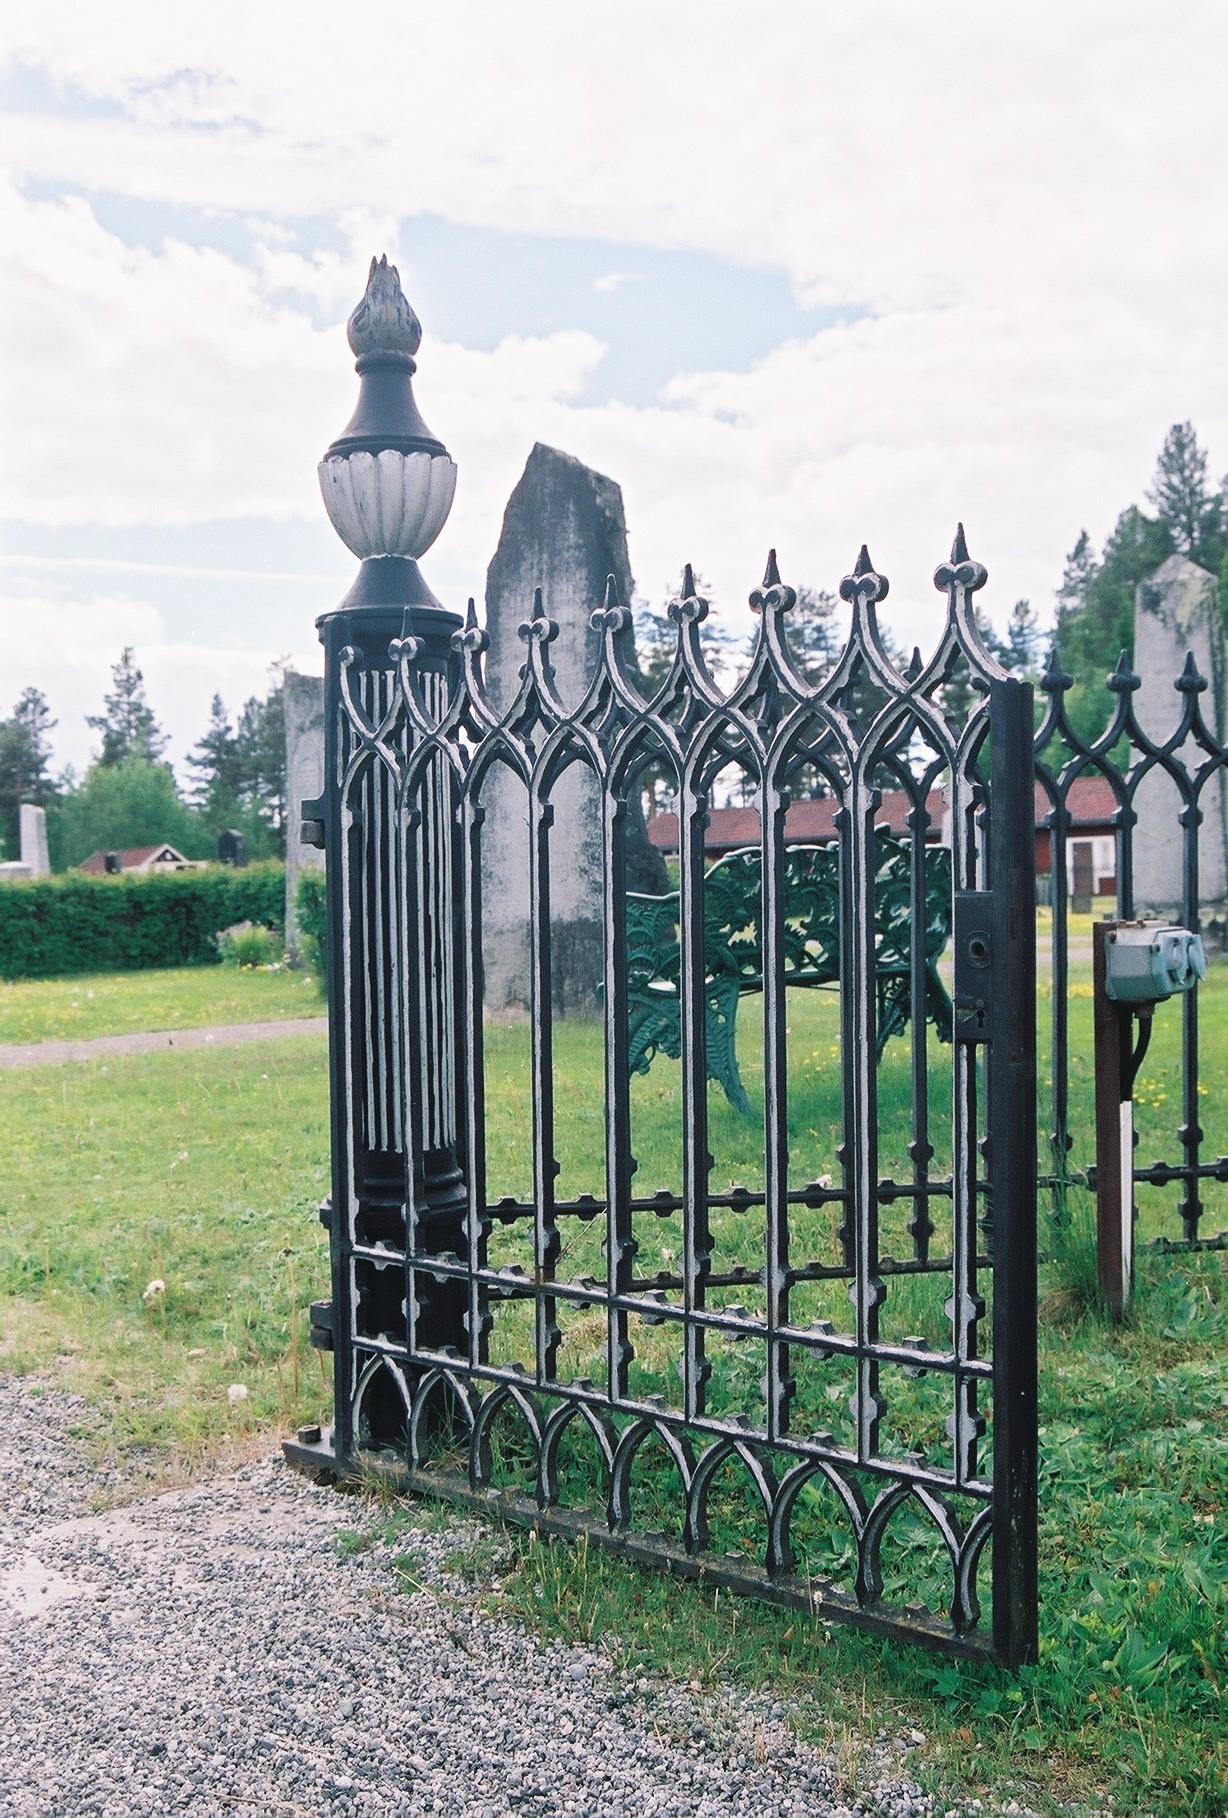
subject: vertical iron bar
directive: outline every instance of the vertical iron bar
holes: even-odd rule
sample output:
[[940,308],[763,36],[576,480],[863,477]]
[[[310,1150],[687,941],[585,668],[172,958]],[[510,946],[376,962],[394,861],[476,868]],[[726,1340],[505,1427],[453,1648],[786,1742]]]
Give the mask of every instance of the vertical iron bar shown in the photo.
[[1036,1658],[1038,1645],[1037,1564],[1036,1026],[1035,877],[1031,685],[1010,678],[991,684],[991,871],[999,993],[998,1019],[988,1061],[991,1130],[990,1177],[993,1200],[994,1485],[993,1640],[1000,1661],[1011,1668]]
[[1106,947],[1117,922],[1099,921],[1093,924],[1093,971],[1097,1233],[1097,1266],[1100,1295],[1115,1321],[1121,1319],[1129,1298],[1132,1263],[1133,1174],[1133,1125],[1130,1080],[1132,1019],[1129,1009],[1110,1000],[1106,988]]
[[879,1339],[879,1310],[884,1292],[878,1265],[878,1155],[875,938],[874,818],[878,797],[857,763],[850,779],[847,817],[849,852],[842,912],[845,924],[847,961],[842,992],[846,1101],[846,1146],[851,1153],[855,1273],[851,1291],[856,1316],[857,1376],[854,1400],[859,1461],[870,1459],[876,1452],[883,1405],[879,1393],[879,1365],[874,1351]]
[[777,1335],[788,1322],[789,1285],[787,1041],[785,995],[785,806],[780,788],[763,777],[760,798],[761,848],[761,899],[764,1071],[765,1184],[765,1307],[767,1331],[766,1394],[766,1432],[773,1443],[787,1430],[791,1390],[787,1347]]
[[1069,1044],[1068,873],[1067,850],[1070,823],[1066,799],[1070,781],[1064,787],[1059,784],[1051,818],[1052,917],[1051,922],[1051,1062],[1053,1114],[1051,1132],[1054,1177],[1053,1210],[1056,1221],[1065,1226],[1069,1218],[1067,1200],[1072,1142],[1069,1126]]
[[607,1395],[612,1403],[627,1393],[627,1313],[615,1301],[630,1292],[634,1251],[631,1209],[633,1165],[631,1139],[626,913],[626,845],[627,803],[614,790],[607,772],[603,789],[604,824],[603,921],[605,941],[604,963],[606,1142],[606,1261]]
[[907,820],[910,837],[910,1012],[911,1016],[910,1049],[912,1104],[912,1137],[909,1150],[915,1192],[910,1228],[915,1261],[928,1261],[933,1226],[928,1195],[929,1164],[934,1152],[929,1136],[928,1075],[929,1033],[928,1029],[927,958],[928,914],[927,837],[929,818],[926,801],[917,802],[915,781],[909,789],[912,805]]
[[[1182,1085],[1183,1123],[1178,1135],[1184,1150],[1183,1194],[1179,1209],[1185,1240],[1192,1242],[1197,1240],[1202,1208],[1198,1171],[1202,1134],[1198,1099],[1199,1065],[1198,993],[1196,988],[1184,995],[1182,1010]],[[1202,819],[1201,809],[1196,799],[1190,799],[1184,811],[1183,913],[1186,927],[1199,933],[1201,927],[1198,829]]]
[[708,1366],[705,1360],[704,1335],[692,1316],[704,1307],[706,1283],[711,1263],[708,1198],[711,1163],[708,1140],[707,1074],[706,1048],[707,978],[704,914],[704,869],[707,796],[697,792],[690,772],[685,770],[680,785],[680,990],[683,1120],[683,1207],[684,1407],[688,1421],[703,1415]]
[[549,832],[553,816],[552,804],[540,798],[541,783],[532,785],[530,817],[530,891],[534,1192],[534,1329],[535,1375],[540,1387],[554,1376],[560,1334],[556,1322],[556,1302],[548,1292],[558,1254],[559,1242],[554,1210],[557,1164],[554,1151],[554,1100],[549,851]]

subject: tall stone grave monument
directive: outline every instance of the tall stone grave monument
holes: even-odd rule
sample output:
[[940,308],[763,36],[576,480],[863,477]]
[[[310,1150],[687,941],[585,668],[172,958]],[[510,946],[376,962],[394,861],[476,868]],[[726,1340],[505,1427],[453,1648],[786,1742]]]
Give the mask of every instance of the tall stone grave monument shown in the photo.
[[284,677],[284,716],[286,747],[286,795],[287,811],[285,933],[286,950],[294,961],[301,958],[296,917],[296,894],[299,877],[304,869],[322,869],[326,860],[323,849],[301,843],[301,802],[319,797],[324,785],[324,677],[286,671]]
[[46,812],[43,807],[29,803],[21,803],[19,811],[19,819],[21,862],[29,866],[31,876],[36,878],[49,875],[50,871],[46,825]]
[[[621,601],[633,597],[620,486],[568,455],[540,443],[535,445],[506,507],[499,544],[486,576],[486,626],[490,642],[486,673],[490,695],[502,711],[513,701],[527,650],[518,629],[530,616],[535,587],[541,587],[546,613],[560,628],[549,650],[559,695],[569,707],[581,702],[598,662],[602,635],[591,627],[590,616],[603,602],[608,575],[614,575]],[[602,944],[602,830],[599,794],[590,771],[575,763],[553,784],[550,879],[553,1001],[556,1015],[596,1015],[604,967]],[[483,881],[485,1000],[489,1012],[517,1014],[530,1004],[528,799],[524,787],[504,766],[496,766],[484,786]],[[628,833],[628,888],[664,891],[668,887],[663,859],[649,844],[636,797]]]
[[[1199,698],[1203,717],[1212,736],[1223,743],[1228,732],[1228,707],[1224,628],[1215,577],[1182,555],[1172,555],[1136,593],[1134,667],[1142,682],[1135,696],[1135,710],[1142,729],[1158,744],[1170,739],[1177,727],[1186,699],[1175,687],[1190,655],[1208,685]],[[1183,829],[1179,818],[1183,803],[1172,781],[1157,767],[1143,781],[1134,797],[1138,821],[1134,833],[1134,893],[1136,914],[1180,921],[1183,916]],[[1222,769],[1204,786],[1200,798],[1203,820],[1199,833],[1200,907],[1202,920],[1223,920],[1228,899],[1228,791]],[[1173,755],[1192,773],[1205,759],[1191,739]]]

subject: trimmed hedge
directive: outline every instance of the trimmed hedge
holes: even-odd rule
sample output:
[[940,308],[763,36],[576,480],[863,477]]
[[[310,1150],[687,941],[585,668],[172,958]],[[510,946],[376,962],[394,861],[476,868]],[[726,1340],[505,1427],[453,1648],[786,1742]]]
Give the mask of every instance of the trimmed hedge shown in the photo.
[[99,877],[81,874],[0,884],[0,977],[6,980],[217,963],[219,956],[211,936],[244,919],[281,931],[284,918],[284,865],[266,861],[240,869],[219,866],[198,870]]
[[326,875],[323,869],[308,869],[299,874],[295,898],[295,917],[298,930],[303,942],[304,956],[310,969],[323,989],[327,989],[326,935],[327,931],[327,898]]

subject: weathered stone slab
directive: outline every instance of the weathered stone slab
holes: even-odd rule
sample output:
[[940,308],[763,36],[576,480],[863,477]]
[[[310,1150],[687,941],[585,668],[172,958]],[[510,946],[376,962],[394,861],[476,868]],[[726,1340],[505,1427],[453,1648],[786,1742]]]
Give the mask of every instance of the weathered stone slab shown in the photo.
[[[1134,667],[1142,681],[1135,697],[1135,710],[1142,729],[1159,744],[1175,733],[1184,705],[1184,695],[1174,687],[1190,654],[1209,687],[1199,697],[1204,720],[1211,734],[1222,743],[1228,726],[1224,629],[1215,577],[1182,555],[1173,555],[1136,591]],[[1139,822],[1134,831],[1134,892],[1136,913],[1180,920],[1183,910],[1184,841],[1181,820],[1182,800],[1173,781],[1157,768],[1144,779],[1134,799]],[[1228,899],[1228,790],[1222,770],[1202,790],[1200,802],[1204,819],[1199,835],[1199,895],[1203,916],[1222,919]],[[1174,754],[1193,772],[1204,760],[1192,739]]]
[[[518,629],[530,616],[535,588],[541,587],[546,612],[560,627],[550,652],[559,695],[570,707],[582,701],[599,659],[601,639],[589,622],[603,602],[608,575],[614,575],[621,600],[630,601],[632,588],[622,496],[618,484],[562,452],[537,443],[507,504],[498,548],[487,572],[486,626],[490,641],[486,675],[491,696],[504,710],[514,698],[526,652]],[[599,789],[590,771],[574,764],[553,784],[551,850],[552,982],[555,1014],[597,1015],[602,975],[602,830]],[[488,1011],[516,1014],[530,1005],[529,849],[526,790],[505,767],[495,767],[484,788],[483,875],[485,997]],[[637,801],[628,849],[628,888],[657,891],[667,888],[663,859],[648,843]]]
[[23,802],[20,806],[20,862],[28,868],[32,878],[50,875],[46,826],[46,813],[43,807]]
[[324,677],[286,670],[284,678],[284,715],[286,746],[286,791],[287,813],[285,929],[286,950],[295,961],[300,958],[295,902],[298,879],[304,869],[322,869],[326,860],[323,850],[300,843],[301,802],[321,795],[324,783]]

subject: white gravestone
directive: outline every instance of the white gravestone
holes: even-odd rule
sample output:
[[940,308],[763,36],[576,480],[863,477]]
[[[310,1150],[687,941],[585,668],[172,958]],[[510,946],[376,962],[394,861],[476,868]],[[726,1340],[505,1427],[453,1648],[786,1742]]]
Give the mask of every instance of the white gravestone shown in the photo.
[[[1161,744],[1174,735],[1185,705],[1185,695],[1175,687],[1190,655],[1208,686],[1198,697],[1203,718],[1213,738],[1223,743],[1228,725],[1224,628],[1215,577],[1182,555],[1173,555],[1136,591],[1134,667],[1142,682],[1133,699],[1139,724],[1152,740]],[[1141,783],[1134,799],[1138,821],[1134,831],[1134,906],[1137,915],[1182,920],[1184,830],[1179,819],[1182,801],[1173,782],[1157,767]],[[1199,801],[1204,819],[1199,830],[1199,893],[1202,916],[1220,920],[1228,897],[1228,789],[1222,769],[1204,785]],[[1191,738],[1173,754],[1188,770],[1195,771],[1206,759]]]
[[322,849],[301,844],[301,802],[319,797],[324,785],[324,677],[286,671],[284,680],[284,715],[286,746],[286,791],[287,813],[285,934],[286,950],[295,962],[300,959],[296,913],[296,894],[299,877],[304,870],[324,868],[325,856]]
[[46,813],[43,807],[23,802],[20,806],[20,848],[22,864],[29,867],[31,877],[42,877],[50,874],[46,826]]

